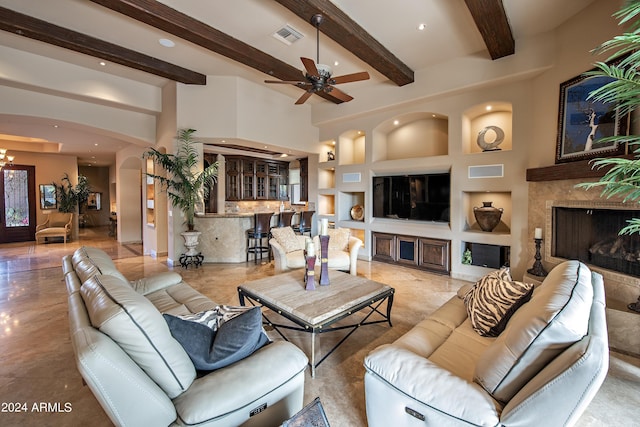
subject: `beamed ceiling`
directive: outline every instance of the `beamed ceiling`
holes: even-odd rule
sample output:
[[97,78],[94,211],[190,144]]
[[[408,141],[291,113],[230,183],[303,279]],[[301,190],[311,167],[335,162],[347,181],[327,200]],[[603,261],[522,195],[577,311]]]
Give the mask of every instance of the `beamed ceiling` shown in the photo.
[[[259,71],[269,76],[284,80],[295,80],[300,78],[300,70],[209,25],[155,0],[89,0],[92,2],[175,36]],[[0,8],[0,29],[20,35],[113,62],[185,84],[206,84],[206,76],[201,73],[151,57],[142,53],[5,8]],[[329,0],[274,0],[307,22],[315,14],[322,14],[325,19],[321,26],[320,31],[399,86],[414,82],[414,72],[355,21]],[[515,50],[515,44],[506,14],[501,0],[464,0],[482,36],[492,60],[513,54]],[[343,102],[329,93],[319,92],[320,96],[335,103]]]
[[[366,71],[371,79],[340,84],[340,89],[355,99],[343,107],[353,114],[368,111],[367,98],[391,95],[392,102],[409,101],[414,95],[437,83],[423,80],[430,72],[468,58],[487,62],[508,61],[519,54],[518,47],[554,29],[582,10],[591,6],[594,0],[365,0],[214,0],[0,0],[0,46],[7,55],[0,59],[0,88],[13,88],[105,105],[118,111],[157,114],[141,104],[103,94],[100,89],[115,81],[152,94],[172,80],[189,85],[205,85],[209,76],[234,76],[262,86],[291,98],[292,105],[303,90],[293,84],[265,85],[264,80],[301,80],[303,66],[300,57],[316,59],[316,30],[309,19],[319,12],[325,19],[320,27],[319,48],[320,63],[331,65],[336,76]],[[34,137],[54,142],[60,153],[78,156],[82,164],[112,164],[116,152],[129,144],[143,142],[130,135],[112,135],[107,131],[68,122],[66,127],[53,130],[47,117],[0,113],[0,146],[10,146],[8,136]],[[327,112],[342,101],[322,91],[307,102],[314,111]],[[286,25],[300,33],[301,38],[288,45],[271,36]],[[51,65],[51,79],[45,72],[34,73],[30,61],[44,67]],[[71,80],[64,75],[65,70],[81,76],[82,81]],[[170,39],[176,46],[169,48],[160,45],[159,39]],[[227,141],[227,145],[252,145],[246,141]],[[424,31],[417,31],[418,23],[426,24]],[[101,85],[103,75],[107,84]]]

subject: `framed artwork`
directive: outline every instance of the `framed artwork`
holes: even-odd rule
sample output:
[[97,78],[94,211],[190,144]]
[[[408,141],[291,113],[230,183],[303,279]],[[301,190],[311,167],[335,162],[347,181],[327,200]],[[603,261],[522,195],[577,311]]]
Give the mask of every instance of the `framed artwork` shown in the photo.
[[40,190],[40,205],[41,209],[46,210],[50,210],[57,209],[56,188],[53,184],[42,184],[39,186]]
[[87,209],[90,210],[101,210],[101,193],[99,192],[90,192],[88,197],[87,200]]
[[627,115],[621,116],[615,105],[610,103],[597,102],[587,98],[592,91],[614,80],[608,77],[588,77],[581,75],[560,84],[560,99],[556,156],[556,163],[568,162],[603,157],[621,155],[625,153],[625,145],[614,142],[598,142],[600,138],[628,134],[627,128],[629,121]]

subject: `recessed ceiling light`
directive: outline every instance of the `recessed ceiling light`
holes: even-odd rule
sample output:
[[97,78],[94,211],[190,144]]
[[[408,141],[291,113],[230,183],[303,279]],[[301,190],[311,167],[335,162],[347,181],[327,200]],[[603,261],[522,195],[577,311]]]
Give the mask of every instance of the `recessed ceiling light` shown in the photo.
[[393,124],[396,126],[399,125],[399,121],[398,120],[394,120]]
[[159,39],[159,42],[162,46],[170,48],[175,46],[175,42],[172,41],[172,40],[164,38],[160,38],[162,39]]
[[418,30],[421,31],[425,30],[427,25],[424,23],[420,23],[417,27]]
[[59,126],[56,124],[53,125],[54,128],[58,128]]
[[98,146],[99,144],[98,143],[94,143],[94,146]]
[[283,153],[279,156],[283,158],[285,157],[288,157],[288,154],[284,153]]
[[435,118],[437,117],[436,114],[432,114],[432,117]]
[[339,61],[335,60],[337,61],[334,61],[334,66],[338,66],[339,65]]
[[487,105],[486,107],[486,111],[490,111],[492,110],[492,106],[491,105]]
[[106,62],[105,61],[101,61],[100,60],[99,65],[104,66],[106,66]]

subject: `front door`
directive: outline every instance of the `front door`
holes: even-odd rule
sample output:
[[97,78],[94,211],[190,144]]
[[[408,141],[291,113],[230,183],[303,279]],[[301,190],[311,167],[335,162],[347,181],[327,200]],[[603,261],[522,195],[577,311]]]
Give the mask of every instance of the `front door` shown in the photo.
[[31,241],[35,239],[36,217],[35,172],[35,166],[8,165],[2,168],[0,175],[0,243]]

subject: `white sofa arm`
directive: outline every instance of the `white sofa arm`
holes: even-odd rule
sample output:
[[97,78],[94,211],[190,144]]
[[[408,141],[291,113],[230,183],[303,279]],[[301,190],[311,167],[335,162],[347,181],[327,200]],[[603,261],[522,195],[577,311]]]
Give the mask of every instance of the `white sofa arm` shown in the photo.
[[288,270],[285,249],[273,238],[269,240],[269,244],[271,245],[274,262],[275,272],[278,273]]
[[178,273],[172,272],[164,272],[129,282],[133,289],[137,292],[143,295],[178,284],[182,281],[182,277]]
[[401,418],[412,417],[404,407],[409,408],[425,418],[426,425],[443,425],[454,424],[462,420],[478,426],[498,426],[501,407],[481,386],[456,376],[425,358],[405,349],[391,345],[383,345],[370,353],[365,359],[364,364],[366,369],[365,384],[367,415],[370,427],[393,425],[402,425]]
[[360,239],[350,235],[349,242],[350,264],[350,275],[357,275],[357,261],[359,250],[362,247],[363,243]]

